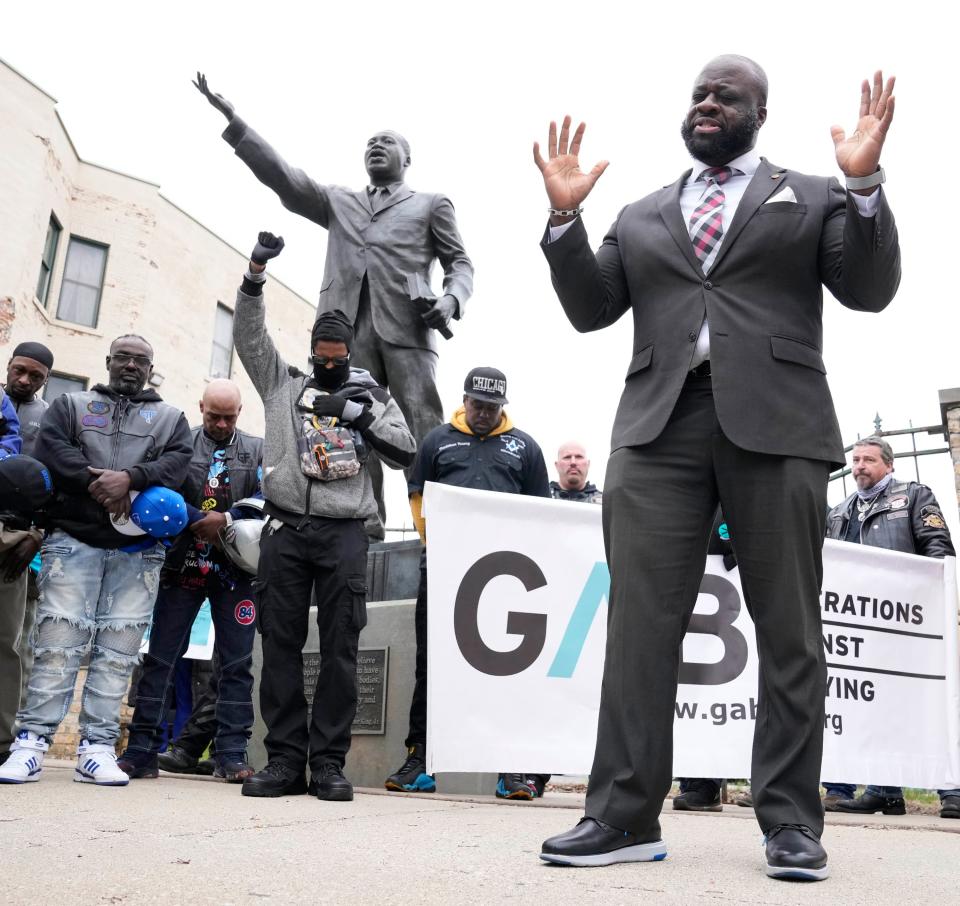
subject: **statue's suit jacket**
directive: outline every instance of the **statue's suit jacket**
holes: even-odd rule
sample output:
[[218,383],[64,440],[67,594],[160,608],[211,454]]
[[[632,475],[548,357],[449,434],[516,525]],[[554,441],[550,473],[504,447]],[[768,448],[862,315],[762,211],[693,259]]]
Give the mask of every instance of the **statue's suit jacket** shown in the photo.
[[357,315],[363,278],[367,276],[374,329],[383,340],[399,346],[436,350],[435,331],[424,325],[419,307],[410,302],[406,274],[420,274],[428,284],[433,261],[438,259],[444,271],[443,292],[457,298],[459,318],[472,291],[473,267],[463,247],[451,202],[444,195],[416,192],[403,184],[383,201],[375,214],[367,191],[319,184],[301,170],[288,166],[274,149],[241,119],[235,116],[222,136],[259,179],[277,194],[285,207],[323,226],[329,232],[324,273],[316,315],[340,308],[354,322]]
[[[843,446],[822,359],[822,286],[848,308],[880,312],[894,296],[900,279],[900,258],[894,217],[882,196],[875,218],[863,218],[835,179],[810,176],[779,168],[762,159],[729,225],[712,268],[706,276],[695,255],[679,205],[680,192],[690,170],[675,183],[623,208],[595,256],[579,219],[553,243],[545,235],[542,247],[550,265],[554,286],[570,322],[582,333],[610,325],[630,309],[634,322],[633,352],[613,430],[612,449],[648,444],[664,430],[692,363],[695,343],[704,315],[709,321],[712,386],[717,416],[727,438],[747,451],[803,457],[842,465]],[[775,200],[785,187],[791,187],[797,203]]]

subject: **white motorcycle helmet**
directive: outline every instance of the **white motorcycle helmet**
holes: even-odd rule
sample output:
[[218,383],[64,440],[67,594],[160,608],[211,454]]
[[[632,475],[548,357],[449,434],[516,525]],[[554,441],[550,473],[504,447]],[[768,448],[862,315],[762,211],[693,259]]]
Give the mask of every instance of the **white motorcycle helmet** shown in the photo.
[[[233,564],[243,571],[255,576],[258,570],[260,550],[260,536],[267,521],[257,518],[236,519],[219,533],[224,552]],[[245,498],[234,505],[238,507],[250,507],[256,510],[262,511],[264,503],[263,499]]]

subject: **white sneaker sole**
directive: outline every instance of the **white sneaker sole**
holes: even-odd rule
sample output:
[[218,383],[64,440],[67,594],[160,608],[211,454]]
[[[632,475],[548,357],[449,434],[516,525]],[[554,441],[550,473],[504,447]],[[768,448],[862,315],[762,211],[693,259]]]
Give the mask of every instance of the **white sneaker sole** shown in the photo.
[[0,777],[0,783],[5,784],[21,784],[29,782],[35,782],[39,781],[41,772],[39,770],[25,777],[12,778],[10,777]]
[[129,776],[123,779],[111,780],[99,780],[94,777],[75,770],[74,777],[74,782],[87,783],[103,786],[126,786],[129,782]]
[[768,877],[780,880],[809,881],[819,881],[827,879],[830,873],[829,866],[825,866],[819,869],[791,867],[783,867],[773,866],[768,864],[766,868],[766,873]]
[[579,867],[597,867],[626,862],[648,862],[661,861],[667,857],[667,849],[663,840],[653,842],[624,847],[609,852],[593,854],[571,855],[541,852],[540,858],[548,863]]

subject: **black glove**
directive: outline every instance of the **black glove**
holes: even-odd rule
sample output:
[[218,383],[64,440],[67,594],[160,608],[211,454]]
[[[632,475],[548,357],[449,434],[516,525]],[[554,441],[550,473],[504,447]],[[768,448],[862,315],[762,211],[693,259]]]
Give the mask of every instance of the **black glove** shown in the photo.
[[347,401],[344,397],[332,394],[317,396],[313,403],[313,414],[318,417],[334,417],[341,418]]
[[257,264],[265,265],[267,261],[278,256],[283,249],[285,244],[283,238],[275,236],[269,232],[260,232],[258,236],[258,241],[251,255],[251,260]]

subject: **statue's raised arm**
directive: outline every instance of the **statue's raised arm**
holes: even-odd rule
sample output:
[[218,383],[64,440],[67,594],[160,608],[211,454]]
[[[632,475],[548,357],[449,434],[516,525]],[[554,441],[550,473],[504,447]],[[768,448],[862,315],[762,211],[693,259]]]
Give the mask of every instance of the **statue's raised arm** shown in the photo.
[[198,71],[196,81],[192,82],[199,92],[203,94],[207,99],[209,103],[224,115],[228,121],[232,121],[235,114],[235,109],[233,105],[219,94],[212,92],[208,86],[205,74]]

